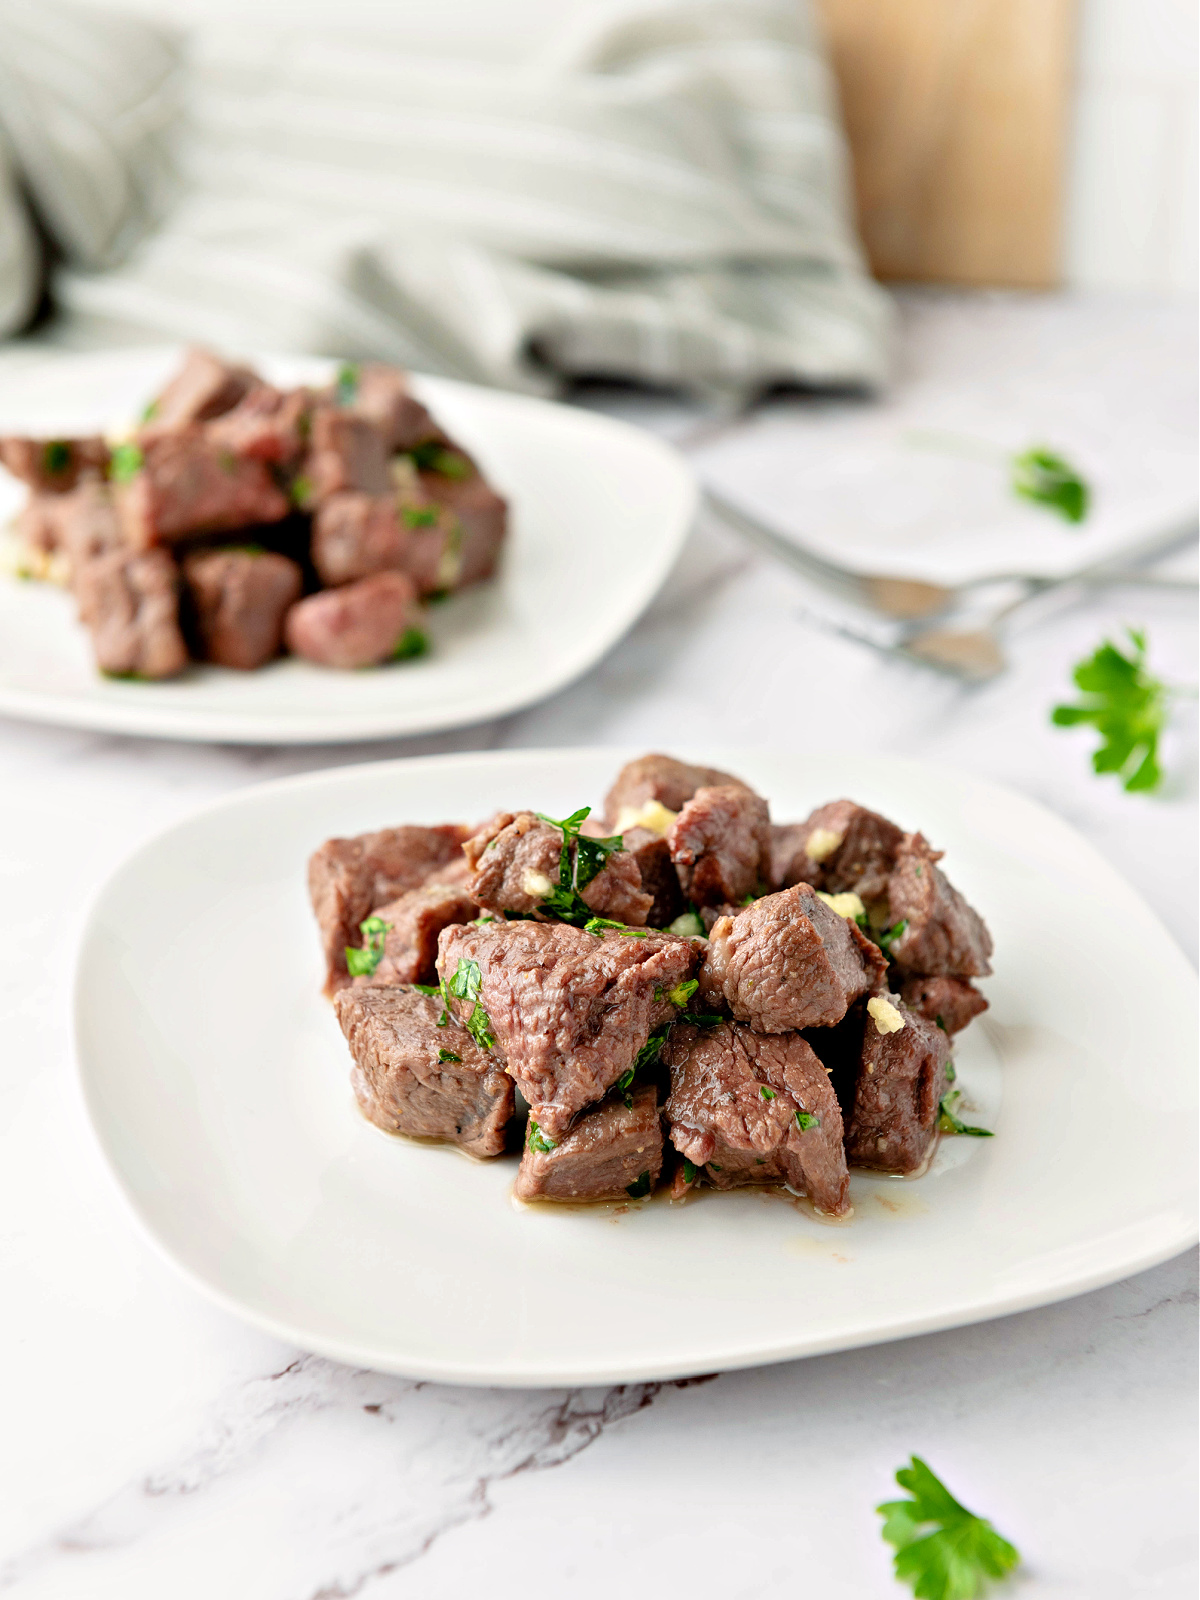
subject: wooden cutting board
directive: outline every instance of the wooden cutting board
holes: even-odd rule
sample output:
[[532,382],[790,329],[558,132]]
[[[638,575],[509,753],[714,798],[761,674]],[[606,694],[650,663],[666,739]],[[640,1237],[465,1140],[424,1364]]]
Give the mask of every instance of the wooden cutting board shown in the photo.
[[874,273],[881,278],[968,284],[1043,287],[1059,282],[1063,159],[1072,70],[1075,0],[816,0],[825,24],[853,155],[860,230]]

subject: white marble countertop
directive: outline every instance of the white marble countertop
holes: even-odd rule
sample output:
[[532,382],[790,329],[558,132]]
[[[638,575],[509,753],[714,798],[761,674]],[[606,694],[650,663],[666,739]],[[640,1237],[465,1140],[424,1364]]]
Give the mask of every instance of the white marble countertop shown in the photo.
[[[1177,683],[1195,682],[1195,602],[1169,594],[1112,590],[1028,616],[1012,633],[1012,670],[974,690],[882,656],[814,622],[811,592],[713,527],[701,525],[669,584],[632,634],[580,683],[547,703],[494,724],[421,741],[329,750],[183,746],[0,722],[0,1591],[16,1600],[321,1600],[455,1597],[477,1587],[506,1600],[537,1588],[597,1600],[619,1588],[709,1589],[738,1598],[899,1596],[871,1507],[891,1494],[891,1473],[915,1450],[1022,1548],[1027,1565],[1014,1593],[1096,1600],[1195,1594],[1195,1259],[1190,1253],[1130,1281],[1053,1307],[935,1336],[708,1380],[569,1393],[454,1390],[346,1369],[275,1343],[200,1300],[136,1233],[86,1127],[72,1069],[67,981],[87,902],[110,872],[146,836],[239,784],[340,762],[440,750],[582,743],[870,745],[959,765],[1014,785],[1062,813],[1132,880],[1195,959],[1196,804],[1194,707],[1182,702],[1166,745],[1170,781],[1160,798],[1135,799],[1089,773],[1086,736],[1052,731],[1047,710],[1069,687],[1070,664],[1128,622],[1147,626],[1155,668]],[[1110,350],[1155,347],[1166,393],[1191,385],[1192,317],[1183,309],[913,297],[905,300],[901,384],[989,350],[999,391],[1023,328],[1083,385],[1100,328]],[[757,465],[807,427],[804,401],[775,401],[719,447],[722,483],[736,488],[739,459]],[[684,408],[640,400],[616,407],[676,434],[697,421]]]

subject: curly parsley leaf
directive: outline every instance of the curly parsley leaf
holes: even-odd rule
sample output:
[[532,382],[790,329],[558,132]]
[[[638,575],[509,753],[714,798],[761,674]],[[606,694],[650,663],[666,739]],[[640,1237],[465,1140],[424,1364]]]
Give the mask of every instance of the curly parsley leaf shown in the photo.
[[1054,726],[1069,727],[1087,724],[1094,726],[1103,741],[1092,757],[1096,774],[1117,773],[1126,792],[1151,792],[1161,785],[1163,774],[1158,762],[1158,742],[1166,721],[1169,690],[1145,669],[1146,634],[1130,629],[1133,651],[1128,656],[1107,640],[1093,654],[1075,667],[1072,680],[1088,699],[1078,704],[1060,704],[1053,709],[1051,720]]
[[636,1199],[644,1198],[650,1193],[651,1183],[649,1171],[648,1170],[641,1173],[634,1183],[626,1186],[626,1192],[631,1198]]
[[1020,1561],[1018,1550],[995,1530],[990,1522],[971,1513],[954,1498],[922,1459],[914,1455],[910,1465],[896,1471],[896,1481],[912,1498],[881,1503],[875,1510],[884,1518],[882,1537],[896,1548],[893,1564],[897,1579],[909,1584],[918,1600],[976,1600],[988,1578],[1004,1578]]
[[961,1091],[956,1090],[943,1096],[939,1104],[938,1130],[944,1133],[984,1137],[994,1137],[993,1131],[963,1123],[956,1114],[955,1108],[961,1097]]
[[557,1142],[550,1139],[542,1132],[537,1122],[531,1118],[529,1123],[528,1130],[527,1144],[529,1149],[539,1153],[547,1153],[557,1147]]
[[362,948],[345,947],[347,969],[352,977],[373,975],[382,960],[386,935],[393,925],[376,916],[370,916],[359,925],[364,941]]
[[1011,458],[1011,487],[1016,495],[1055,512],[1069,522],[1079,524],[1087,517],[1090,501],[1090,490],[1085,480],[1063,457],[1043,447],[1033,447]]

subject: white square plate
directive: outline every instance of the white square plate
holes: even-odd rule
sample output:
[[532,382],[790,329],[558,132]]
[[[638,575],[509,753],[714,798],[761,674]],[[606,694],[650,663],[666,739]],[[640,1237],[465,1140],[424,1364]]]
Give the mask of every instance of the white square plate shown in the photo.
[[388,1138],[358,1116],[348,1082],[349,1055],[320,986],[319,948],[304,889],[306,856],[327,837],[395,823],[478,819],[500,806],[531,805],[557,816],[601,797],[626,752],[574,751],[455,756],[346,768],[260,786],[214,805],[144,846],[109,882],[90,915],[76,979],[77,1046],[87,1107],[114,1173],[152,1239],[201,1290],[249,1321],[303,1347],[351,1363],[439,1381],[510,1385],[584,1384],[677,1376],[862,1345],[1038,1306],[1115,1280],[1173,1255],[1195,1239],[1195,976],[1136,893],[1065,823],[1026,799],[959,773],[899,759],[710,751],[690,755],[739,772],[769,797],[776,820],[797,819],[826,799],[850,794],[945,848],[947,871],[987,919],[997,943],[990,1011],[958,1040],[956,1057],[970,1119],[995,1129],[994,1139],[945,1138],[928,1173],[913,1181],[853,1173],[851,1222],[825,1225],[803,1203],[747,1191],[617,1208],[518,1208],[510,1198],[516,1159],[477,1164],[453,1151]]

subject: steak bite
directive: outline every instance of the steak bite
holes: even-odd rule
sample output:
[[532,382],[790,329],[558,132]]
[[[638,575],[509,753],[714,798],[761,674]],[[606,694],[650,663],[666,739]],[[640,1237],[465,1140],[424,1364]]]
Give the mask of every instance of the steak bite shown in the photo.
[[104,439],[97,436],[62,439],[42,439],[8,436],[0,438],[0,463],[13,475],[28,485],[35,493],[60,494],[72,490],[83,478],[100,476],[107,466],[109,451]]
[[382,959],[372,976],[354,979],[358,985],[437,984],[436,960],[439,935],[446,926],[469,922],[479,914],[479,908],[465,887],[465,863],[456,862],[428,882],[373,910],[371,915],[390,925],[384,937]]
[[947,1033],[908,1008],[897,994],[875,996],[868,1004],[861,1055],[846,1132],[846,1156],[850,1164],[896,1173],[909,1173],[921,1168],[936,1142],[941,1098],[946,1093],[946,1064],[950,1053]]
[[[469,890],[482,908],[497,913],[552,915],[543,911],[544,903],[559,885],[564,831],[529,812],[499,813],[463,847],[473,871]],[[633,926],[644,926],[652,900],[643,890],[639,867],[628,853],[618,850],[607,854],[599,870],[587,879],[583,859],[575,863],[575,882],[580,898],[593,914]]]
[[158,435],[178,431],[217,417],[233,409],[259,381],[254,372],[247,367],[227,363],[210,351],[199,347],[188,349],[183,365],[148,408],[146,418],[139,432],[139,441],[147,441]]
[[[423,470],[419,475],[420,486],[428,503],[441,507],[444,516],[438,526],[443,540],[437,554],[437,588],[455,590],[494,576],[507,528],[507,503],[476,470],[461,479]],[[432,548],[432,538],[427,534],[424,545]],[[425,565],[429,565],[432,556],[425,554]],[[420,548],[422,542],[414,539],[414,548]]]
[[345,490],[358,490],[377,495],[388,493],[392,487],[388,466],[388,453],[379,430],[372,422],[350,410],[327,402],[317,402],[311,417],[311,447],[305,462],[304,473],[310,498],[318,505],[330,495]]
[[491,555],[481,564],[477,546],[466,540],[455,513],[427,498],[418,485],[410,491],[380,496],[349,490],[331,495],[318,506],[313,523],[313,560],[323,583],[334,587],[380,571],[393,570],[407,572],[423,595],[450,590],[490,575],[493,566]]
[[662,1167],[663,1139],[655,1089],[651,1084],[633,1088],[627,1096],[616,1093],[582,1115],[560,1141],[552,1144],[531,1119],[527,1129],[526,1143],[514,1190],[517,1199],[574,1202],[618,1201],[651,1193]]
[[73,581],[84,565],[97,555],[122,547],[124,540],[109,485],[98,479],[88,479],[67,494],[56,497],[61,509],[59,515],[59,544],[66,558]]
[[901,830],[883,817],[849,800],[839,800],[818,808],[803,822],[772,830],[770,873],[771,886],[782,888],[804,881],[829,893],[855,892],[867,905],[882,899],[902,836]]
[[849,1210],[848,1177],[842,1143],[842,1119],[838,1102],[822,1066],[807,1042],[796,1032],[765,1036],[739,1024],[724,1023],[704,1031],[685,1025],[674,1030],[662,1054],[671,1071],[671,1091],[663,1111],[671,1144],[717,1188],[781,1182],[808,1196],[819,1209],[836,1216]]
[[642,891],[651,897],[651,905],[646,915],[646,924],[656,927],[666,927],[687,909],[668,843],[665,837],[647,828],[637,827],[623,833],[623,846],[638,867]]
[[908,1008],[943,1027],[947,1034],[952,1035],[962,1030],[977,1016],[988,1009],[988,1001],[971,983],[963,979],[941,976],[920,976],[906,979],[900,986],[901,999]]
[[411,393],[406,375],[399,370],[381,363],[365,363],[358,367],[354,396],[349,409],[370,423],[380,435],[388,454],[410,451],[421,444],[434,441],[445,442],[445,437],[426,409]]
[[[628,828],[648,825],[643,815],[649,802],[654,802],[662,810],[677,814],[701,787],[743,786],[737,778],[718,769],[690,765],[663,754],[651,753],[627,763],[618,774],[606,797],[605,816],[613,832],[623,832]],[[673,820],[673,816],[655,831],[664,832]]]
[[498,1051],[530,1105],[532,1115],[548,1138],[559,1140],[582,1109],[598,1100],[634,1065],[652,1030],[671,1020],[675,1011],[666,995],[692,974],[699,956],[687,941],[651,931],[634,937],[609,931],[597,936],[563,923],[520,922],[448,927],[439,939],[438,972],[451,995],[452,1008],[465,1024],[481,1009]]
[[824,904],[810,885],[801,884],[754,902],[735,917],[723,917],[711,929],[700,992],[711,999],[721,996],[735,1018],[766,1034],[817,1026],[830,1026],[840,1021],[853,1001],[881,987],[888,963],[880,951],[855,925]]
[[127,481],[115,484],[114,491],[119,518],[129,544],[139,549],[203,533],[224,532],[279,520],[289,513],[290,505],[263,462],[241,457],[211,441],[201,425],[150,437],[140,451],[140,466]]
[[98,669],[111,676],[163,679],[179,674],[187,664],[188,656],[178,621],[178,571],[170,557],[161,550],[135,552],[117,548],[86,560],[76,572],[74,585],[81,621],[91,633]]
[[308,886],[314,915],[318,924],[326,966],[325,993],[330,994],[350,981],[344,949],[360,944],[360,923],[377,907],[388,905],[407,891],[444,876],[451,863],[461,859],[461,846],[472,830],[458,823],[429,827],[412,825],[379,830],[348,838],[330,838],[311,855],[308,865]]
[[241,670],[254,670],[278,655],[281,646],[285,613],[299,598],[303,584],[300,566],[282,555],[251,549],[219,549],[194,553],[183,564],[190,614],[202,659]]
[[892,928],[904,923],[904,931],[890,941],[889,955],[902,975],[943,976],[966,978],[991,974],[992,939],[983,921],[936,865],[943,852],[933,851],[920,833],[903,836],[887,886],[889,914]]
[[400,572],[382,572],[337,589],[321,591],[295,603],[287,613],[283,632],[289,650],[319,665],[342,669],[362,668],[423,653],[428,642],[420,625],[422,615],[412,580]]
[[475,1157],[495,1157],[504,1152],[506,1128],[515,1108],[512,1081],[466,1031],[452,1022],[440,1028],[441,1002],[396,985],[343,989],[333,1003],[354,1062],[351,1080],[361,1110],[370,1121],[389,1132],[456,1144]]
[[683,806],[666,837],[684,896],[697,906],[739,902],[760,884],[766,869],[769,846],[769,815],[766,801],[742,785],[701,787]]
[[209,424],[206,430],[209,441],[239,457],[250,458],[285,467],[293,466],[303,453],[310,426],[312,395],[307,389],[281,390],[264,383],[258,383],[246,393],[236,406]]

